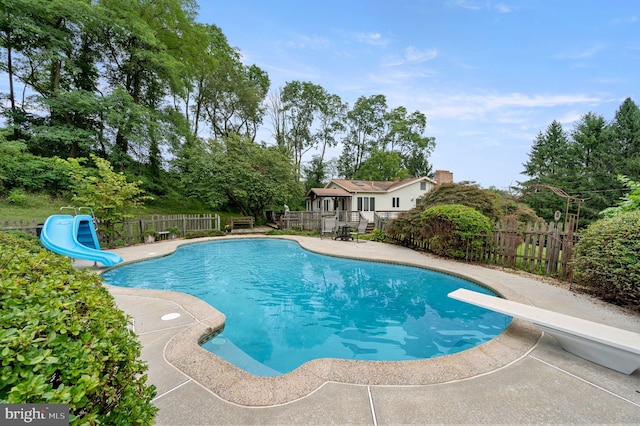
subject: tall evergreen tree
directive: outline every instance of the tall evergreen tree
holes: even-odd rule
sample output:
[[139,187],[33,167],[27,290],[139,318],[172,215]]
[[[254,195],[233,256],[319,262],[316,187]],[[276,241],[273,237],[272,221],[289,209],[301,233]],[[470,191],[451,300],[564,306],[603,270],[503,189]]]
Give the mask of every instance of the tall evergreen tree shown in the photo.
[[572,168],[570,158],[570,144],[568,136],[559,122],[554,120],[548,127],[545,132],[539,132],[529,154],[529,159],[524,165],[525,169],[523,174],[531,178],[522,183],[524,189],[522,201],[534,209],[540,216],[549,221],[553,219],[556,210],[565,211],[565,201],[558,197],[544,186],[548,186],[562,189],[566,191],[569,177]]
[[611,191],[620,186],[616,178],[616,157],[611,155],[613,151],[609,129],[604,117],[591,113],[586,113],[581,119],[572,132],[571,159],[573,163],[570,170],[570,186],[566,189],[568,193],[588,200],[584,203],[581,215],[586,221],[595,220],[599,212],[610,205],[619,195]]
[[618,174],[633,177],[640,175],[640,109],[629,97],[619,107],[612,122],[608,124],[605,118],[594,113],[588,113],[581,117],[568,137],[558,122],[554,121],[544,133],[540,132],[534,142],[523,173],[530,179],[521,183],[525,202],[535,209],[539,215],[548,220],[552,219],[555,208],[562,211],[561,200],[548,191],[543,195],[539,190],[545,186],[561,188],[570,196],[585,199],[581,213],[581,225],[583,226],[598,218],[598,212],[614,205],[623,190],[617,178]]
[[611,124],[611,135],[614,145],[614,149],[613,153],[622,161],[618,161],[616,172],[623,175],[640,177],[640,109],[631,98],[627,98],[616,111],[614,119]]

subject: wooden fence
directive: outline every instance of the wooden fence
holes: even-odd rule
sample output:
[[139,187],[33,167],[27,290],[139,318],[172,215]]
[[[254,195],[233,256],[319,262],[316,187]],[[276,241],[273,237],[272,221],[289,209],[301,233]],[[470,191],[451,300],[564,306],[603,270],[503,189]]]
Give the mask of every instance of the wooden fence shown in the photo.
[[37,235],[37,230],[41,227],[44,220],[40,221],[40,222],[34,219],[32,220],[14,220],[10,221],[8,220],[0,221],[0,231],[22,231],[33,235]]
[[[205,232],[215,230],[220,230],[220,217],[216,214],[187,214],[182,215],[152,215],[124,221],[113,224],[112,229],[107,232],[106,225],[97,220],[97,231],[102,245],[107,246],[136,244],[143,241],[145,233],[152,232],[165,232],[171,229],[177,229],[177,233],[181,235],[197,232]],[[29,220],[10,221],[0,221],[0,231],[20,230],[35,235],[45,221]]]
[[[509,222],[497,224],[492,235],[480,235],[463,242],[464,260],[470,262],[485,263],[515,268],[537,273],[569,279],[573,278],[571,263],[573,256],[574,246],[579,236],[570,230],[564,231],[562,223],[541,223],[529,224],[524,228],[519,228],[517,223]],[[201,232],[220,230],[220,219],[219,215],[204,214],[192,215],[148,216],[115,224],[112,233],[103,232],[98,222],[98,233],[104,246],[127,245],[143,242],[145,232],[151,231],[160,232],[166,231],[170,228],[177,228],[179,234],[185,235],[191,232]],[[278,218],[283,229],[318,230],[321,225],[321,212],[291,212]],[[0,231],[21,230],[35,235],[43,221],[31,220],[6,221],[0,221]],[[414,236],[389,235],[393,242],[419,250],[430,251],[429,242]],[[356,212],[343,212],[341,220],[347,222],[357,222]]]
[[[529,224],[524,228],[519,228],[517,223],[511,222],[497,224],[491,235],[479,235],[461,242],[460,250],[464,255],[464,261],[484,263],[514,268],[536,273],[568,279],[572,279],[572,262],[574,251],[574,247],[578,240],[578,235],[573,232],[570,226],[566,233],[562,223],[541,223]],[[418,237],[392,235],[391,239],[396,243],[420,250],[431,251],[430,243]]]
[[142,217],[114,224],[113,230],[109,232],[101,229],[102,225],[98,220],[98,233],[100,236],[101,244],[108,246],[119,245],[129,245],[139,243],[143,241],[146,233],[162,233],[165,235],[171,229],[177,229],[177,234],[183,236],[190,233],[205,232],[216,230],[220,231],[220,217],[216,214],[182,214],[180,215],[155,215]]

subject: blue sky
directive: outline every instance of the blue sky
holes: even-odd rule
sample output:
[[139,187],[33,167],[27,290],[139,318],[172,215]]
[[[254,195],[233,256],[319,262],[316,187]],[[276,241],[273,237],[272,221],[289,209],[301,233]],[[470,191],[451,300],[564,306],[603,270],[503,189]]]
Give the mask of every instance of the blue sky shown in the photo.
[[[436,148],[430,160],[435,168],[453,171],[455,181],[473,180],[485,187],[493,186],[504,189],[525,179],[521,173],[536,135],[557,119],[568,132],[585,113],[594,112],[611,121],[623,100],[629,96],[640,105],[640,1],[630,0],[529,1],[437,0],[294,0],[200,0],[199,21],[219,25],[231,44],[240,50],[244,63],[257,65],[269,73],[273,89],[295,80],[310,81],[339,96],[351,106],[359,96],[385,95],[390,108],[404,106],[410,111],[421,110],[427,117],[427,135],[436,137]],[[269,142],[269,123],[258,137]],[[330,156],[340,155],[337,149]]]

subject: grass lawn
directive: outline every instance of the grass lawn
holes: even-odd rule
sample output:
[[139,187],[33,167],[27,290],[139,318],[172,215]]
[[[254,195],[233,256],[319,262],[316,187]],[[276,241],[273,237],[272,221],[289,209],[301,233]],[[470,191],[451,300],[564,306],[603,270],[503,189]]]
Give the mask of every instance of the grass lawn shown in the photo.
[[69,199],[59,198],[53,198],[47,195],[31,194],[26,197],[25,202],[18,204],[9,203],[6,199],[0,199],[0,222],[7,220],[13,221],[16,220],[35,220],[42,223],[49,215],[60,213],[60,207],[71,205]]

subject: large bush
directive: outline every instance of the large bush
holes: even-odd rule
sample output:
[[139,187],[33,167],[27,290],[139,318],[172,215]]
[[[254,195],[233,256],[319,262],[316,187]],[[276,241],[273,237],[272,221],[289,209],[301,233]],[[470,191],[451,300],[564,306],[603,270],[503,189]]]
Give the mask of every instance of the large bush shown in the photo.
[[70,181],[65,173],[66,169],[54,158],[43,158],[25,152],[26,144],[19,142],[0,142],[0,195],[15,189],[19,189],[29,192],[44,192],[50,195],[59,195],[66,192]]
[[623,213],[613,217],[593,222],[581,235],[580,240],[575,249],[574,268],[574,276],[579,283],[593,290],[595,294],[602,298],[619,304],[630,305],[636,309],[640,308],[640,211]]
[[145,365],[139,358],[141,347],[134,334],[127,327],[127,317],[115,307],[113,299],[102,285],[101,279],[96,273],[76,271],[65,257],[51,253],[42,248],[37,241],[0,232],[0,403],[28,403],[69,404],[71,424],[106,424],[113,425],[130,424],[143,425],[152,423],[156,409],[151,403],[156,388],[146,384]]
[[462,205],[473,208],[494,221],[498,220],[503,214],[499,208],[500,202],[500,197],[494,192],[482,189],[478,185],[469,183],[444,183],[439,185],[419,199],[417,207],[421,212],[438,205]]
[[457,258],[465,258],[468,249],[473,249],[475,245],[482,244],[482,240],[476,237],[491,234],[491,222],[489,218],[473,208],[456,204],[434,206],[424,211],[421,216],[423,221],[422,232],[423,239],[428,242],[429,250],[439,255]]
[[462,205],[472,208],[481,213],[493,222],[502,221],[510,222],[517,221],[522,228],[531,222],[538,222],[543,220],[536,215],[535,211],[526,205],[519,202],[506,192],[493,189],[489,190],[483,189],[476,184],[464,182],[462,183],[445,183],[439,185],[419,199],[415,208],[402,213],[387,226],[387,232],[391,235],[399,237],[411,236],[416,237],[421,234],[423,226],[423,212],[433,207],[443,205]]

